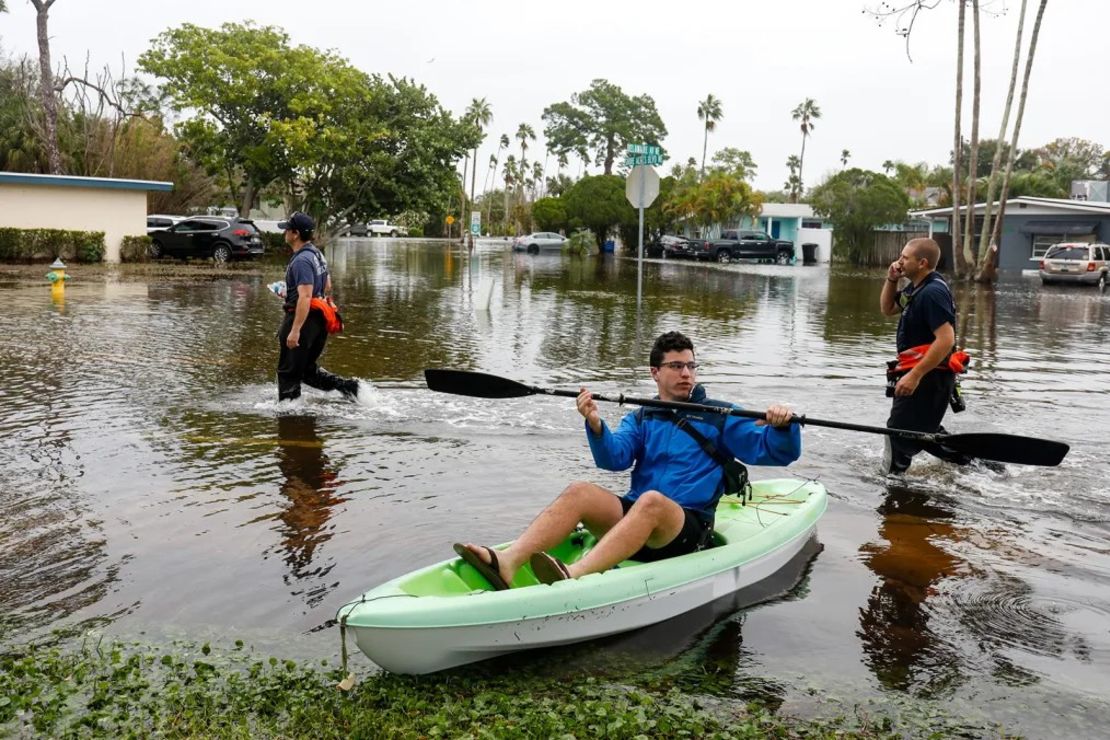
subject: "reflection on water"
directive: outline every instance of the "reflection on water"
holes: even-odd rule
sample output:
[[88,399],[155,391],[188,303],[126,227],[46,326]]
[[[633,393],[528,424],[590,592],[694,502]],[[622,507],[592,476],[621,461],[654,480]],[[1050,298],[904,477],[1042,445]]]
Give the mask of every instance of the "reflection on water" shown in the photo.
[[[473,255],[443,242],[342,239],[328,250],[347,330],[329,341],[324,361],[331,370],[367,383],[364,404],[310,391],[292,407],[277,404],[273,378],[280,304],[264,285],[280,277],[280,266],[193,278],[143,277],[125,268],[76,269],[60,306],[43,285],[4,279],[8,332],[34,341],[0,345],[0,614],[14,640],[57,627],[108,621],[119,634],[242,634],[285,655],[330,656],[338,649],[328,620],[345,600],[410,568],[449,557],[455,539],[501,542],[520,530],[570,479],[587,478],[620,491],[627,477],[593,469],[572,400],[538,397],[489,401],[430,393],[421,382],[423,367],[477,369],[544,386],[643,395],[652,391],[646,364],[651,341],[662,331],[679,328],[693,337],[711,395],[756,407],[781,400],[814,417],[882,425],[891,403],[883,396],[883,368],[894,347],[894,324],[876,310],[882,274],[805,267],[647,262],[642,309],[636,308],[636,263],[632,260],[512,254],[503,242],[481,242]],[[934,697],[1032,735],[1051,730],[1081,735],[1110,689],[1110,492],[1104,474],[1110,424],[1103,369],[1110,360],[1110,296],[1009,277],[995,289],[956,285],[961,339],[975,360],[963,386],[969,410],[946,420],[953,431],[999,431],[1067,440],[1073,449],[1061,468],[958,469],[922,456],[904,479],[880,475],[881,441],[872,435],[807,427],[802,459],[788,470],[757,469],[754,476],[819,477],[833,497],[819,533],[825,548],[791,596],[669,627],[674,649],[665,656],[615,641],[582,649],[641,669],[700,693],[767,698],[790,712],[816,711],[807,696],[839,694],[847,706],[900,693]],[[609,404],[601,412],[612,425],[628,410]]]
[[[336,494],[337,474],[324,451],[324,446],[316,431],[315,416],[283,415],[278,417],[278,465],[283,478],[280,488],[280,493],[288,499],[288,503],[276,517],[283,524],[281,546],[285,551],[284,560],[289,567],[291,580],[298,581],[308,577],[318,580],[326,576],[335,563],[313,565],[314,553],[333,536],[329,523],[333,507],[347,500]],[[308,603],[311,607],[326,595],[326,589],[320,588],[309,593]]]
[[950,554],[944,545],[960,536],[959,528],[952,524],[953,513],[935,497],[898,484],[891,484],[878,511],[881,517],[878,534],[884,541],[880,543],[868,543],[861,547],[865,563],[879,578],[860,613],[860,636],[869,666],[884,687],[902,690],[915,689],[931,695],[951,689],[962,680],[961,655],[930,623],[929,599],[935,596],[938,584],[943,580],[961,578],[970,574],[968,564]]

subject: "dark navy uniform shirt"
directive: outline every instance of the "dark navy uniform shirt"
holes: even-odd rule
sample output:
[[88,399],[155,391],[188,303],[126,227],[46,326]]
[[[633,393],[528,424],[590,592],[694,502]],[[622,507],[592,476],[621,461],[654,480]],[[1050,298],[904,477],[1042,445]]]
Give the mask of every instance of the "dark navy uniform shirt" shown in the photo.
[[946,323],[951,323],[955,329],[955,306],[953,297],[949,287],[940,275],[934,270],[917,286],[910,285],[899,293],[896,303],[902,308],[897,333],[897,350],[901,352],[912,347],[933,343],[935,339],[935,331]]
[[285,277],[286,289],[284,307],[287,312],[295,310],[298,298],[298,286],[313,284],[313,297],[323,297],[328,277],[328,267],[326,261],[315,245],[311,243],[307,243],[293,255],[288,264]]

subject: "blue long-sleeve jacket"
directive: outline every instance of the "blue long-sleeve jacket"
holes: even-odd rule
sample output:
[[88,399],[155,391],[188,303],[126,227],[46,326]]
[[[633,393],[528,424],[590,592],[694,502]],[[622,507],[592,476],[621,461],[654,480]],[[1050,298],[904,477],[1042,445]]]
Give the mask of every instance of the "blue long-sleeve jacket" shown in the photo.
[[[724,488],[723,471],[720,465],[703,450],[692,436],[662,414],[644,409],[647,413],[633,412],[625,416],[615,432],[602,421],[602,435],[595,435],[586,422],[586,433],[595,462],[602,469],[620,471],[634,465],[631,476],[631,488],[624,497],[633,501],[646,491],[657,490],[685,508],[713,515],[712,507]],[[798,459],[801,453],[801,434],[799,425],[795,424],[780,428],[757,424],[753,419],[704,413],[677,411],[721,452],[753,465],[786,465]],[[706,399],[704,387],[697,385],[689,401],[696,403],[729,406],[734,405]]]

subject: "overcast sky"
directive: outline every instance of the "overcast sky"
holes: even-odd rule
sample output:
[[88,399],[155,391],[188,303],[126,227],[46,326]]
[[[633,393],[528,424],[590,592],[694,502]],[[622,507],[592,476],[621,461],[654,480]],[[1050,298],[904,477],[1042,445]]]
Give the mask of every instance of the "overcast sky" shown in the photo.
[[[531,124],[541,139],[530,146],[529,159],[542,152],[543,108],[586,88],[594,78],[605,78],[632,94],[651,94],[669,132],[663,143],[673,161],[701,156],[703,128],[696,115],[697,102],[711,92],[723,101],[723,118],[709,138],[709,152],[728,145],[751,151],[759,169],[754,183],[761,189],[780,189],[786,177],[785,159],[799,150],[800,133],[790,111],[806,97],[813,97],[822,111],[806,149],[805,181],[809,186],[840,167],[841,150],[851,151],[850,164],[878,170],[885,159],[947,163],[952,141],[956,4],[948,0],[920,16],[911,41],[912,64],[891,21],[880,27],[863,9],[878,6],[877,0],[754,0],[620,3],[606,0],[432,2],[428,0],[311,2],[287,0],[58,0],[50,12],[53,57],[79,67],[89,55],[94,69],[109,64],[118,71],[122,59],[129,70],[159,31],[187,22],[212,27],[248,19],[285,29],[294,43],[332,50],[365,72],[406,76],[426,85],[448,109],[459,114],[473,97],[486,97],[495,116],[480,157],[479,184],[500,133],[514,134],[521,121]],[[1036,146],[1060,136],[1078,136],[1110,145],[1104,38],[1110,23],[1109,0],[1052,0],[1046,9],[1019,146]],[[984,0],[994,13],[983,18],[983,136],[996,137],[1004,102],[1020,0]],[[6,55],[36,54],[35,13],[28,0],[6,0],[10,12],[0,15],[0,47]],[[1038,0],[1030,0],[1026,36],[1031,28]]]

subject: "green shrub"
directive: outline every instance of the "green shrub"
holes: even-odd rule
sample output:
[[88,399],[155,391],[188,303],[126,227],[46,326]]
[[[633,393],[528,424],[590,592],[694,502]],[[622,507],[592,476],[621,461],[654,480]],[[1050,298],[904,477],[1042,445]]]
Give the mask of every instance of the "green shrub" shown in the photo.
[[596,239],[592,231],[585,229],[581,229],[574,232],[566,243],[564,247],[569,253],[587,256],[593,252],[597,247]]
[[0,228],[0,261],[13,262],[25,262],[48,261],[58,258],[86,263],[102,262],[105,249],[104,232],[99,232],[53,229],[34,229]]
[[130,235],[125,237],[121,240],[120,251],[120,256],[121,262],[147,262],[150,258],[149,250],[151,242],[151,238],[147,235]]

